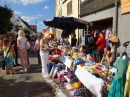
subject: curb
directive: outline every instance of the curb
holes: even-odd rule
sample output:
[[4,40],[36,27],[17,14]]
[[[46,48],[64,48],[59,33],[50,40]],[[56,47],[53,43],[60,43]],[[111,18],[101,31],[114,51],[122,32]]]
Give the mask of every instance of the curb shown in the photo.
[[65,95],[61,90],[55,83],[52,79],[48,79],[44,78],[43,73],[42,75],[46,82],[52,84],[52,85],[56,85],[58,88],[58,92],[55,97],[67,97]]

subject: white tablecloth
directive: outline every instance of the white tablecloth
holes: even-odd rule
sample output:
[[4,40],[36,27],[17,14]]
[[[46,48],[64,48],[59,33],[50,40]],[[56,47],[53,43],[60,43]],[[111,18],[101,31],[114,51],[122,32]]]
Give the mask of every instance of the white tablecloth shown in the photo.
[[77,66],[77,68],[75,72],[75,74],[82,83],[82,85],[83,83],[85,87],[86,85],[87,89],[89,89],[94,95],[95,93],[96,97],[102,97],[102,88],[104,84],[104,82],[101,78],[97,78],[93,75],[91,74],[86,70],[82,67],[81,66]]
[[69,69],[71,65],[72,64],[72,60],[69,59],[68,56],[61,55],[63,56],[61,56],[61,60]]

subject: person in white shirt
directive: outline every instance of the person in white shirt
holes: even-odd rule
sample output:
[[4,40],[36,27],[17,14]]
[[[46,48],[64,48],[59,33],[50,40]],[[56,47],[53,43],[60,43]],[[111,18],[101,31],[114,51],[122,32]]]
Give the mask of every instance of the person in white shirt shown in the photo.
[[27,41],[27,37],[26,39],[25,34],[23,30],[19,30],[18,32],[17,45],[18,53],[21,61],[22,67],[23,69],[19,72],[27,72],[28,63],[27,58],[27,50],[25,46]]
[[47,69],[48,59],[49,51],[53,49],[50,47],[49,46],[49,38],[50,38],[49,34],[44,34],[44,36],[40,41],[40,53],[42,65],[42,73],[44,77],[45,78],[49,78],[48,70]]

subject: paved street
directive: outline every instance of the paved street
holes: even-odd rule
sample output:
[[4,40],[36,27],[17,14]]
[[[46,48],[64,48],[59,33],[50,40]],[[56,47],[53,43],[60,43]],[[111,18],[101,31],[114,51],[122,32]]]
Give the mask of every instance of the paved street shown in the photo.
[[[30,61],[31,65],[29,70],[28,72],[23,74],[18,72],[21,70],[21,66],[14,67],[15,74],[13,75],[5,75],[2,71],[0,74],[0,97],[27,97],[29,89],[34,86],[36,85],[47,81],[47,82],[54,83],[53,79],[48,81],[44,79],[41,73],[41,69],[38,67],[37,62],[36,55],[34,54],[30,54]],[[56,82],[59,88],[60,88],[59,92],[56,97],[69,97],[67,93],[66,94],[66,90],[63,87],[63,85],[57,82]],[[20,59],[19,62],[20,64]]]

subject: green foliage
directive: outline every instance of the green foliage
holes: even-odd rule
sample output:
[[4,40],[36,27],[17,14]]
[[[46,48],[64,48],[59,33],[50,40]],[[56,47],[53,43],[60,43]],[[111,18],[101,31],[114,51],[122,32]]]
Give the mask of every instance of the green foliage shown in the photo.
[[12,16],[12,11],[5,6],[5,7],[0,6],[0,34],[4,34],[7,33],[7,32],[12,30],[13,26],[13,25],[10,21],[10,20]]
[[22,30],[26,33],[24,34],[29,34],[30,36],[30,30],[29,30],[26,28],[25,28]]

